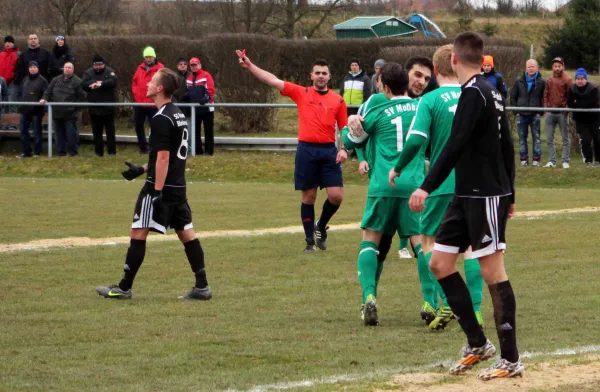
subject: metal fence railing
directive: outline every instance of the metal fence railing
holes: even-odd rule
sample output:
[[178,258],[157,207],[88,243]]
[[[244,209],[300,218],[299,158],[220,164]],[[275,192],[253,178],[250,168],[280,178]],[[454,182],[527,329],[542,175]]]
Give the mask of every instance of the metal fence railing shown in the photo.
[[[53,130],[53,107],[67,106],[78,107],[155,107],[153,103],[131,103],[127,102],[117,103],[63,102],[49,102],[42,104],[35,102],[7,102],[6,104],[18,106],[47,106],[48,131],[48,156],[52,158],[52,150],[53,146],[52,142]],[[190,155],[196,156],[196,140],[194,131],[196,127],[196,111],[197,107],[234,108],[297,108],[296,104],[247,103],[218,103],[202,105],[191,103],[175,103],[180,107],[188,107],[191,109],[190,122]],[[517,112],[521,111],[546,113],[547,112],[596,112],[600,113],[600,108],[594,109],[549,108],[535,107],[526,107],[528,108],[506,106],[506,111]],[[252,138],[257,140],[252,144],[260,144],[260,138]],[[358,105],[349,105],[350,108],[358,108]]]

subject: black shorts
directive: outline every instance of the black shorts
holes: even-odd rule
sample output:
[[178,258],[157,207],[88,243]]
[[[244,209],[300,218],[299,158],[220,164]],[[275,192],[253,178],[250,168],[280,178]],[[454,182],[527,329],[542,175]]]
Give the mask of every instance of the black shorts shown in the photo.
[[169,205],[162,203],[160,211],[155,212],[152,203],[152,187],[144,186],[139,194],[135,208],[132,225],[131,228],[147,228],[155,232],[165,234],[168,229],[172,228],[177,231],[189,229],[193,228],[191,208],[187,202],[179,204]]
[[462,253],[472,246],[473,258],[478,258],[492,254],[499,250],[506,249],[505,231],[510,207],[510,196],[472,198],[455,196],[444,217],[436,235],[434,249],[445,253]]
[[343,187],[343,182],[341,165],[336,163],[337,155],[337,149],[334,143],[320,144],[303,142],[299,142],[297,148],[295,159],[295,164],[294,181],[296,190],[307,190],[316,188]]

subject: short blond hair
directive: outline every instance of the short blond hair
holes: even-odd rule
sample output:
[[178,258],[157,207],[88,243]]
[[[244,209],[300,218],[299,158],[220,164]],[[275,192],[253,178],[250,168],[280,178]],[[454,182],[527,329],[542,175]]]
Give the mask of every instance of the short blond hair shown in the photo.
[[433,64],[438,73],[443,76],[448,77],[456,76],[452,68],[451,61],[453,46],[452,44],[448,44],[438,48],[434,54],[433,59]]

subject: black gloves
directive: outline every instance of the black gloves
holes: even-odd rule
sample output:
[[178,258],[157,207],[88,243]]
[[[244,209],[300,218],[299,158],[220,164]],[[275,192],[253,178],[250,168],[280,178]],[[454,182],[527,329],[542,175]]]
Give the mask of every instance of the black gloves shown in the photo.
[[127,170],[125,170],[121,172],[124,178],[130,181],[144,174],[145,171],[143,167],[134,165],[129,162],[125,162],[125,164],[130,168]]

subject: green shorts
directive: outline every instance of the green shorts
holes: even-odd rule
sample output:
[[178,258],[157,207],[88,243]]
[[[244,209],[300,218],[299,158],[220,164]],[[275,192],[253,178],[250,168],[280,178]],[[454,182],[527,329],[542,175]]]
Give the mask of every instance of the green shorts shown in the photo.
[[433,237],[435,236],[449,206],[453,199],[454,195],[452,193],[447,195],[440,195],[427,198],[425,202],[425,207],[421,217],[420,233],[424,235]]
[[419,235],[420,219],[420,213],[416,213],[409,209],[408,198],[387,197],[368,197],[367,200],[361,224],[361,229],[368,229],[383,233],[392,237],[397,232],[402,237],[407,237]]

